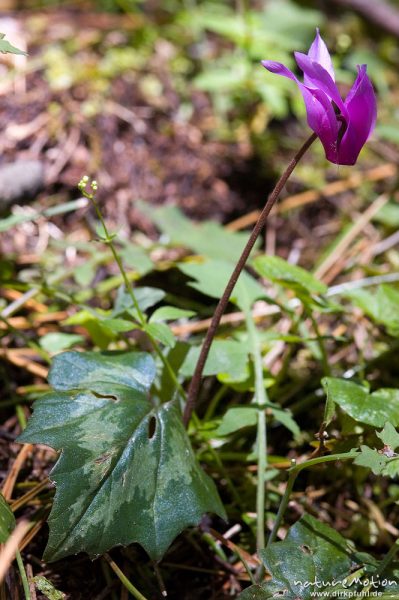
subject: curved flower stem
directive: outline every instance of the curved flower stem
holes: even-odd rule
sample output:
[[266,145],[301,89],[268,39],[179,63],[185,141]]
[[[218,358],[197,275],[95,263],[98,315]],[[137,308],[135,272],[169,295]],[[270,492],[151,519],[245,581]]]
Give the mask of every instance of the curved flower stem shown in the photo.
[[186,404],[183,419],[185,425],[187,426],[195,406],[200,387],[203,370],[207,359],[212,342],[235,285],[244,267],[258,237],[266,223],[269,214],[287,181],[298,163],[308,149],[317,138],[317,135],[313,133],[307,140],[293,158],[270,194],[246,245],[236,265],[213,315],[212,321],[205,338],[188,391]]
[[286,488],[278,510],[275,522],[267,543],[267,547],[274,542],[277,536],[277,533],[283,519],[285,511],[287,507],[294,484],[299,473],[306,468],[327,462],[332,462],[342,460],[347,460],[354,459],[357,454],[357,450],[353,450],[346,453],[328,455],[311,459],[294,466],[289,469],[289,475]]

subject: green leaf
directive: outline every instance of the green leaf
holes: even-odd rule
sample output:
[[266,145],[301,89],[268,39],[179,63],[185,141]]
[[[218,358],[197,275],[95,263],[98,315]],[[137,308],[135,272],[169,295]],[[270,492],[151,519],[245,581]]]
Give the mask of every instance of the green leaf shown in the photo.
[[19,50],[19,49],[12,45],[8,41],[4,39],[6,34],[0,33],[0,53],[10,53],[18,55],[26,55],[28,54],[24,51]]
[[13,530],[16,524],[14,515],[9,506],[3,495],[0,492],[0,543],[5,543]]
[[131,244],[126,244],[126,246],[120,251],[124,264],[138,273],[142,276],[152,271],[154,266],[153,262],[148,256],[146,252],[141,248],[135,245]]
[[182,309],[172,306],[162,306],[154,311],[149,320],[151,323],[154,322],[170,320],[178,320],[178,319],[190,317],[196,314],[194,311],[190,310]]
[[[377,221],[388,227],[395,229],[399,227],[399,206],[397,203],[389,202],[384,204],[381,208],[376,214],[373,218],[374,221]],[[399,140],[399,133],[396,128],[389,127],[390,131],[394,131],[396,136],[398,136],[398,142]]]
[[[174,373],[180,373],[180,369],[191,346],[188,343],[180,341],[176,341],[175,345],[171,349],[167,351],[167,359],[170,366]],[[171,376],[168,368],[164,367],[159,376],[160,380],[158,390],[162,402],[166,402],[171,400],[176,397],[176,384],[174,380]]]
[[364,313],[370,317],[373,321],[386,327],[391,336],[399,337],[399,291],[392,286],[383,284],[378,287],[375,294],[365,290],[356,290],[345,294],[354,304],[362,309]]
[[[215,340],[212,345],[203,372],[204,376],[227,374],[230,376],[232,381],[244,381],[248,376],[248,350],[245,345],[233,340]],[[200,347],[192,347],[189,351],[180,370],[181,374],[186,377],[190,377],[193,373],[200,353]]]
[[382,441],[384,445],[394,450],[399,447],[399,434],[390,422],[387,422],[381,432],[376,432],[376,434]]
[[138,328],[138,325],[132,321],[126,319],[118,318],[104,318],[101,322],[102,327],[106,329],[116,335],[120,333],[127,332],[131,331]]
[[39,341],[41,347],[45,350],[50,353],[55,353],[69,348],[75,345],[84,341],[84,337],[82,335],[65,333],[61,332],[51,332],[41,337]]
[[382,475],[394,478],[399,475],[399,456],[394,451],[399,445],[399,435],[391,423],[387,422],[382,431],[375,433],[380,438],[384,445],[383,449],[379,450],[362,445],[360,454],[355,459],[354,464],[368,468],[376,475]]
[[35,576],[32,580],[39,591],[49,600],[64,600],[65,594],[56,589],[52,583],[47,579],[43,576]]
[[300,429],[298,425],[294,419],[290,410],[288,409],[284,409],[277,405],[273,405],[271,408],[274,419],[277,421],[288,429],[293,435],[295,439],[299,439],[300,435]]
[[[256,425],[257,421],[257,406],[253,405],[247,406],[235,406],[227,410],[222,419],[215,433],[216,435],[225,436],[235,432],[243,428]],[[270,408],[274,418],[277,422],[284,426],[293,434],[294,438],[298,439],[300,435],[300,429],[292,416],[290,411],[268,402],[267,407]]]
[[176,536],[188,526],[197,525],[205,512],[213,512],[225,519],[225,513],[213,482],[202,470],[197,462],[182,422],[179,407],[170,402],[157,407],[153,406],[148,394],[155,372],[154,361],[149,354],[136,352],[118,353],[83,353],[69,352],[55,357],[48,379],[55,390],[35,402],[33,416],[18,441],[45,444],[62,452],[50,476],[57,489],[52,511],[49,518],[50,534],[44,557],[46,561],[54,561],[68,555],[83,551],[94,557],[119,544],[126,545],[136,542],[142,545],[153,560],[160,559]]
[[[137,315],[131,313],[134,311],[124,310],[118,313],[106,311],[99,309],[95,310],[89,307],[76,313],[63,322],[67,325],[74,325],[78,324],[84,326],[90,334],[95,344],[102,349],[106,349],[111,341],[117,339],[120,333],[128,332],[139,327],[139,325],[131,319],[138,319]],[[131,320],[109,315],[121,314],[127,313]]]
[[107,317],[98,310],[96,311],[90,308],[85,308],[72,315],[64,321],[64,325],[81,325],[88,331],[95,345],[102,349],[106,349],[111,341],[116,337],[115,332],[104,324],[104,321]]
[[[265,590],[263,586],[259,584],[254,584],[239,594],[238,600],[267,600],[273,597],[273,592]],[[284,598],[290,598],[292,597],[284,595]]]
[[148,391],[155,376],[155,366],[151,355],[139,352],[106,352],[102,353],[90,352],[80,352],[70,351],[57,356],[53,360],[52,366],[49,373],[49,383],[56,391],[87,390],[100,394],[112,395],[112,389],[121,388],[124,393],[131,388],[140,392]]
[[391,422],[396,427],[399,423],[399,389],[382,388],[370,394],[370,392],[364,387],[349,381],[337,378],[326,377],[322,380],[322,384],[327,396],[328,402],[333,402],[338,405],[349,415],[355,420],[376,427],[383,427],[387,421]]
[[201,90],[211,92],[220,92],[220,90],[231,93],[233,91],[244,84],[247,76],[247,70],[243,70],[238,68],[234,70],[217,66],[212,67],[208,67],[207,70],[199,74],[194,81],[194,85]]
[[91,261],[89,260],[74,268],[73,276],[78,285],[82,287],[88,286],[93,280],[95,276],[96,272],[96,260]]
[[260,24],[262,28],[266,28],[267,32],[275,32],[276,36],[276,43],[281,45],[285,43],[290,50],[300,47],[308,47],[309,36],[312,40],[316,26],[321,26],[325,19],[323,12],[305,7],[289,0],[271,0],[267,5],[267,10],[254,14],[261,18]]
[[154,207],[142,202],[139,205],[140,210],[150,219],[154,222],[161,231],[169,237],[171,243],[189,248],[197,253],[210,258],[220,259],[235,263],[238,259],[249,237],[249,234],[243,233],[231,232],[213,221],[198,223],[194,223],[189,219],[176,207],[166,206],[154,210]]
[[[308,600],[314,596],[314,592],[324,588],[316,588],[311,584],[317,580],[327,582],[331,582],[343,579],[350,574],[353,556],[345,540],[338,532],[309,515],[305,515],[290,528],[284,541],[272,543],[268,548],[259,552],[267,571],[272,575],[272,580],[261,585],[252,586],[239,595],[239,600],[249,600],[253,598],[260,600],[277,597],[292,600]],[[326,588],[332,590],[331,586],[324,586]]]
[[225,436],[243,428],[256,425],[257,421],[257,410],[255,406],[240,407],[238,406],[228,409],[226,413],[225,413],[219,426],[215,432],[216,435]]
[[394,456],[396,457],[389,458],[387,463],[385,467],[382,472],[382,475],[392,478],[397,478],[399,475],[399,456]]
[[77,200],[69,201],[64,203],[56,204],[43,210],[35,210],[29,211],[29,214],[24,213],[20,214],[13,214],[4,219],[0,219],[0,233],[7,231],[17,225],[22,223],[36,221],[43,218],[43,216],[50,217],[74,211],[87,205],[87,200],[80,198]]
[[[213,259],[202,262],[189,262],[181,263],[177,266],[184,274],[195,279],[195,282],[189,283],[191,287],[211,297],[218,299],[220,298],[233,271],[234,267],[230,262],[216,259]],[[250,275],[244,271],[241,274],[231,295],[231,301],[242,308],[249,302],[250,305],[258,299],[265,297],[265,292],[262,286]]]
[[335,403],[331,395],[327,393],[327,395],[324,413],[323,424],[324,422],[324,427],[326,427],[330,424],[333,419],[335,415]]
[[[229,10],[228,7],[218,6],[211,6],[215,10],[209,11],[196,11],[196,17],[204,28],[211,30],[211,31],[227,38],[239,46],[243,44],[246,34],[248,38],[247,25],[244,19],[238,14],[236,15]],[[235,73],[234,68],[230,72]],[[207,73],[208,69],[204,72]]]
[[[134,294],[140,309],[143,313],[153,306],[161,301],[165,296],[165,292],[161,289],[150,287],[136,287],[134,290]],[[126,311],[129,311],[134,308],[133,300],[129,294],[122,285],[118,290],[112,315],[113,317],[121,315]]]
[[171,347],[175,346],[176,340],[172,331],[165,323],[148,323],[144,326],[144,330],[151,336],[166,346]]
[[278,283],[289,289],[304,291],[310,294],[324,294],[327,290],[327,286],[301,267],[289,263],[280,257],[276,256],[261,256],[256,258],[253,262],[254,267],[261,276],[270,280],[270,281]]
[[[294,50],[299,50],[307,48],[315,27],[320,26],[323,21],[323,14],[317,11],[307,9],[287,0],[270,0],[262,7],[262,11],[245,10],[245,18],[233,11],[231,7],[216,3],[207,3],[196,9],[190,7],[190,11],[184,14],[183,25],[197,31],[205,28],[232,41],[234,45],[245,50],[245,54],[258,59],[273,52],[281,53],[281,49]],[[206,62],[205,73],[208,69],[208,62]]]
[[367,447],[369,446],[362,445],[360,449],[361,450],[358,456],[354,460],[354,464],[368,468],[372,470],[375,475],[379,475],[383,474],[384,469],[389,461],[389,458],[383,454],[379,453],[377,450]]
[[396,128],[393,121],[389,123],[379,124],[376,128],[376,134],[382,138],[399,145],[399,133]]

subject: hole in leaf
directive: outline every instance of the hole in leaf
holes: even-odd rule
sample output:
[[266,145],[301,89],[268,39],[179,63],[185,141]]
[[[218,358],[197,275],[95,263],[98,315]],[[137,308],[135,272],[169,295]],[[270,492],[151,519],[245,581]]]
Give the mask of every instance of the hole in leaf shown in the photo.
[[93,391],[90,392],[95,396],[95,397],[103,399],[109,399],[115,401],[117,401],[118,400],[116,396],[109,394],[110,395],[105,394],[101,394],[97,392]]
[[154,437],[156,430],[157,421],[155,417],[153,416],[152,416],[149,421],[148,428],[148,439],[152,439]]
[[308,547],[310,546],[308,546],[304,544],[305,545],[300,546],[300,547],[304,554],[312,554],[312,552],[310,548]]

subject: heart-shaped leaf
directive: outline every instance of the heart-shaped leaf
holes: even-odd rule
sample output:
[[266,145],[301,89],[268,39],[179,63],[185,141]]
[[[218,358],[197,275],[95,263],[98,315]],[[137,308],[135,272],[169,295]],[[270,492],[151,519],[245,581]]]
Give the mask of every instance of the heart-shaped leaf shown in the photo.
[[260,600],[278,597],[294,600],[307,600],[314,597],[315,593],[323,589],[331,590],[334,582],[341,581],[350,574],[352,563],[354,556],[346,541],[338,532],[309,515],[305,515],[291,527],[284,541],[272,543],[269,547],[259,552],[267,570],[272,576],[272,580],[263,584],[250,587],[239,596],[239,600],[249,600],[253,598]]
[[154,207],[144,202],[138,202],[137,205],[140,211],[155,224],[167,236],[172,244],[181,245],[192,250],[197,253],[210,258],[221,259],[233,263],[237,261],[249,237],[247,232],[233,232],[213,221],[204,221],[200,223],[195,223],[184,215],[180,209],[174,206],[164,206],[154,209]]
[[[199,262],[183,262],[178,265],[179,269],[186,275],[196,280],[187,284],[191,287],[211,297],[218,299],[221,297],[234,268],[230,261],[218,259],[210,259]],[[231,295],[230,301],[243,309],[244,306],[251,305],[258,299],[266,297],[264,289],[257,280],[244,270],[239,277],[237,282]]]
[[382,388],[371,393],[364,387],[348,380],[330,377],[325,377],[322,381],[323,387],[327,395],[328,403],[332,402],[340,406],[342,410],[352,417],[355,420],[376,427],[383,427],[387,421],[395,426],[399,425],[399,390],[394,388]]
[[136,352],[118,353],[90,353],[66,352],[55,357],[49,379],[55,390],[35,402],[34,414],[20,438],[20,442],[43,443],[62,452],[51,474],[57,490],[49,521],[50,535],[44,558],[49,561],[57,560],[67,555],[83,551],[94,557],[119,544],[140,543],[153,559],[160,559],[176,536],[188,526],[197,525],[205,512],[214,512],[224,518],[225,513],[213,482],[202,470],[196,460],[181,419],[180,409],[172,402],[153,407],[148,392],[155,374],[155,365],[150,354]]
[[[242,381],[248,377],[248,349],[246,345],[234,340],[215,340],[212,345],[204,368],[204,376],[228,374],[232,380],[237,381]],[[194,372],[195,368],[200,352],[200,347],[193,345],[190,349],[181,367],[180,372],[184,377],[190,377]]]

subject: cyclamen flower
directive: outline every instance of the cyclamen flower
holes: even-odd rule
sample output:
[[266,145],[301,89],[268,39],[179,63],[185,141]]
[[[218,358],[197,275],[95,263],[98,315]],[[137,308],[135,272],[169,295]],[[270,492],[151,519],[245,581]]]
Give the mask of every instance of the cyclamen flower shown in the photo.
[[316,36],[307,55],[299,52],[295,52],[295,58],[298,65],[304,74],[304,83],[300,82],[292,72],[282,64],[274,61],[262,61],[262,65],[271,72],[291,79],[296,82],[300,89],[305,103],[309,127],[315,132],[324,146],[326,157],[331,162],[341,165],[354,165],[361,150],[374,129],[377,111],[375,94],[371,82],[366,73],[367,65],[358,66],[358,74],[354,83],[345,100],[343,101],[336,85],[334,71],[329,52],[317,29]]

